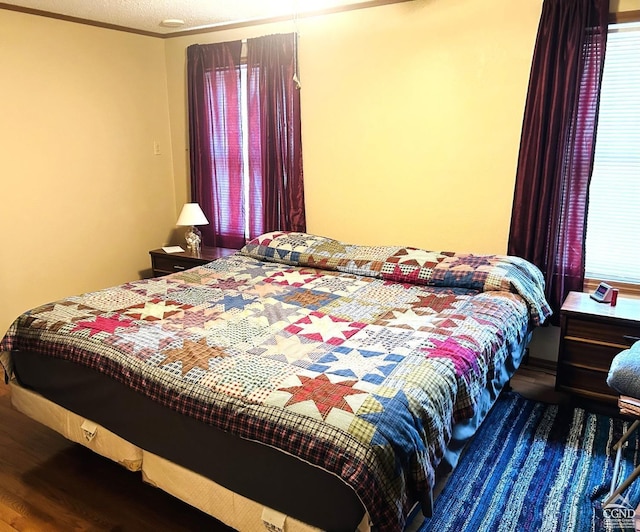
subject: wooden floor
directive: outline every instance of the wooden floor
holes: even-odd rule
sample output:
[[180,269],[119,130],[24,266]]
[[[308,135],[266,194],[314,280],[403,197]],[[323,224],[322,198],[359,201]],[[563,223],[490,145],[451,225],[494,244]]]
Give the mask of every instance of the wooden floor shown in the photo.
[[547,363],[543,365],[538,361],[531,361],[533,362],[523,364],[511,380],[511,386],[513,390],[530,399],[548,403],[567,403],[571,401],[570,395],[564,393],[555,391],[555,368],[547,367],[551,365]]
[[231,530],[214,519],[174,498],[160,490],[142,482],[140,473],[134,473],[107,459],[99,456],[80,445],[71,443],[63,437],[11,408],[9,387],[0,382],[0,532],[11,531],[146,531],[152,532],[169,531],[200,531],[219,532]]
[[[9,387],[0,382],[0,531],[156,531],[203,531],[216,532],[229,530],[214,519],[185,504],[157,489],[143,483],[139,473],[133,473],[79,445],[71,443],[55,432],[35,422],[10,407]],[[511,381],[513,389],[525,396],[547,402],[562,401],[566,398],[554,391],[554,376],[552,371],[524,366]]]

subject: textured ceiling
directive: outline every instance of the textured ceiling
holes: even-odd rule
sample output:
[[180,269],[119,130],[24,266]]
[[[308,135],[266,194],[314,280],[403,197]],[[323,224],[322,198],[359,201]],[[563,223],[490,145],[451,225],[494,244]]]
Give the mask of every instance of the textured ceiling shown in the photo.
[[[7,2],[0,2],[0,8],[11,9],[61,18],[68,18],[100,24],[117,26],[140,32],[164,35],[200,29],[281,17],[302,15],[306,13],[338,8],[342,6],[362,7],[366,4],[376,3],[369,0],[11,0]],[[177,27],[164,27],[161,22],[167,19],[178,19],[184,21],[184,25]]]

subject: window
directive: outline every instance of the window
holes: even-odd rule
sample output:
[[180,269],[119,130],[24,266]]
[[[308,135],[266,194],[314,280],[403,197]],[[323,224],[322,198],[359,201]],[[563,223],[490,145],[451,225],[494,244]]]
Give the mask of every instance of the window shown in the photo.
[[[239,121],[234,128],[219,128],[226,135],[218,137],[218,141],[214,143],[214,135],[209,140],[209,151],[217,161],[224,161],[223,166],[226,174],[237,173],[239,177],[227,179],[217,179],[217,194],[221,213],[218,217],[220,233],[224,235],[239,235],[247,241],[250,237],[250,213],[255,207],[250,200],[249,147],[249,118],[247,80],[246,46],[243,42],[241,61],[237,66],[239,76],[238,89],[231,98],[225,90],[217,90],[213,88],[225,86],[225,78],[228,74],[223,70],[213,70],[205,73],[208,90],[215,101],[215,108],[220,109],[219,122],[228,125],[229,121],[226,117],[230,106],[238,107],[233,117]],[[236,213],[231,212],[232,206],[236,209]]]
[[593,172],[589,192],[589,206],[587,220],[585,271],[586,278],[640,284],[640,22],[610,25],[607,43],[601,94]]
[[[203,245],[239,248],[249,239],[268,231],[302,231],[306,229],[303,186],[299,88],[296,82],[296,35],[268,35],[244,42],[236,41],[189,46],[187,50],[187,77],[188,85],[191,200],[200,204],[211,224],[202,227]],[[246,50],[246,60],[241,59],[243,46]]]

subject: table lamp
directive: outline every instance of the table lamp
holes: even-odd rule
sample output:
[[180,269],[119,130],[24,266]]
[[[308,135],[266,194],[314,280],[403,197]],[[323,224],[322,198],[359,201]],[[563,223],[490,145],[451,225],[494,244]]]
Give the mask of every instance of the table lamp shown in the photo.
[[195,255],[199,255],[201,248],[201,231],[195,226],[200,225],[208,225],[209,223],[198,203],[186,203],[183,207],[176,223],[177,226],[187,226],[190,228],[185,232],[185,237],[188,250]]

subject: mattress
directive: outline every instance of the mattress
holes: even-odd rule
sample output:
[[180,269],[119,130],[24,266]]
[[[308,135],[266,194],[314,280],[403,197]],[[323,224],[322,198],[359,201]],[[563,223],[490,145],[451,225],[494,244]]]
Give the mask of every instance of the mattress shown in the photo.
[[413,248],[353,246],[315,235],[276,232],[260,236],[234,256],[164,278],[139,281],[46,304],[18,317],[0,344],[5,372],[43,397],[108,429],[142,450],[210,480],[239,495],[311,525],[330,530],[355,530],[366,517],[379,530],[401,530],[416,503],[428,515],[436,470],[443,460],[454,465],[462,448],[519,362],[531,330],[551,313],[543,295],[544,281],[538,269],[520,258],[425,251]]

